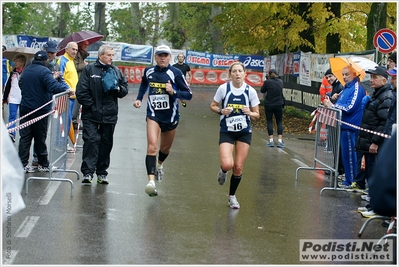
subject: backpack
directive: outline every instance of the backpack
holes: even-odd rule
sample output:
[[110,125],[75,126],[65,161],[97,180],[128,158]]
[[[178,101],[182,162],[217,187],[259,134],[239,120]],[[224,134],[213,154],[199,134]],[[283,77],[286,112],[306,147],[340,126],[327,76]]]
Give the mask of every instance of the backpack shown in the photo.
[[110,90],[117,90],[119,89],[118,82],[118,78],[116,73],[113,67],[109,67],[106,71],[102,72],[102,83],[103,89],[105,93],[109,91]]

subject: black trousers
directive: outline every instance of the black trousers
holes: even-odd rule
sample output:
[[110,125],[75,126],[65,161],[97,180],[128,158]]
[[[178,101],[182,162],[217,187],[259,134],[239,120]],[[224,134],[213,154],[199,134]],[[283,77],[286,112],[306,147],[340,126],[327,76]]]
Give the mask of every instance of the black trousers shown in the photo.
[[85,175],[91,174],[92,176],[95,172],[98,175],[108,175],[107,169],[109,168],[110,162],[110,155],[113,145],[113,136],[116,124],[101,124],[93,122],[89,120],[83,120],[83,124],[85,125],[83,129],[83,135],[82,137],[84,142],[83,147],[82,161],[81,168],[81,172]]
[[[30,151],[32,140],[34,141],[34,151],[36,152],[39,164],[43,166],[48,167],[49,166],[47,146],[46,147],[46,142],[48,127],[48,122],[50,118],[46,117],[26,127],[21,129],[19,133],[20,135],[19,146],[18,153],[21,160],[23,166],[25,166],[29,163]],[[35,113],[20,120],[20,124],[38,117]],[[30,112],[22,109],[20,111],[20,118]]]

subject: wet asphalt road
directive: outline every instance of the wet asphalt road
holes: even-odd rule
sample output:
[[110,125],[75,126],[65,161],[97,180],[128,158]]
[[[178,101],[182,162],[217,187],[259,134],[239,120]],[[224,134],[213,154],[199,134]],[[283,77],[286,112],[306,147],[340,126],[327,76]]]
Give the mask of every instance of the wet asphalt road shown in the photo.
[[[194,96],[186,108],[181,108],[181,120],[171,152],[164,164],[164,181],[157,184],[159,196],[150,198],[144,191],[147,180],[145,165],[146,143],[145,120],[145,108],[135,109],[132,104],[137,94],[137,88],[131,88],[130,93],[120,101],[119,121],[117,125],[109,172],[110,185],[83,186],[74,174],[61,174],[74,181],[74,196],[70,197],[71,185],[65,182],[29,181],[29,194],[21,191],[27,208],[12,217],[11,253],[11,259],[5,259],[4,250],[6,239],[3,234],[3,264],[56,265],[96,264],[100,265],[177,264],[310,264],[299,260],[299,239],[356,239],[359,230],[365,220],[357,211],[357,207],[366,205],[359,194],[326,190],[320,195],[320,189],[330,184],[322,171],[299,171],[299,180],[295,181],[295,169],[303,165],[313,166],[314,136],[285,136],[286,149],[266,148],[267,136],[266,131],[254,131],[252,145],[244,168],[243,179],[236,193],[241,209],[232,211],[228,206],[228,182],[222,186],[218,185],[216,177],[219,167],[218,140],[218,115],[212,113],[209,108],[215,89],[193,88]],[[380,238],[387,229],[381,226],[381,221],[374,221],[365,231],[362,238]],[[69,169],[80,171],[81,149],[75,155],[68,154]],[[43,175],[35,173],[25,177]]]

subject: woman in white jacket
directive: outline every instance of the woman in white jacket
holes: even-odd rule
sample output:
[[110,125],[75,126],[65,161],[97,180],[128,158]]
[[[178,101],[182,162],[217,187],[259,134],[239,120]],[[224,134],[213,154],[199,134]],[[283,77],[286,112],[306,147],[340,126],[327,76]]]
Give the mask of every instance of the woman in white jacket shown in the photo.
[[[21,74],[25,66],[27,60],[26,56],[21,54],[17,54],[14,58],[14,64],[15,68],[12,71],[6,83],[5,89],[3,95],[3,104],[9,104],[9,114],[8,123],[15,122],[8,126],[8,130],[15,128],[16,124],[15,120],[17,119],[18,110],[21,100],[21,91],[18,82]],[[15,143],[16,131],[9,133],[9,134],[13,142]]]

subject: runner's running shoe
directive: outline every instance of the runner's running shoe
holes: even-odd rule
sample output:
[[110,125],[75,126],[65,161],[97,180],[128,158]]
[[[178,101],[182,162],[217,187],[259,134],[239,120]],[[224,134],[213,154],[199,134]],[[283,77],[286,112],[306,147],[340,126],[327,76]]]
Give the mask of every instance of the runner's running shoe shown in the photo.
[[158,194],[155,184],[155,182],[153,181],[149,181],[145,188],[145,192],[151,197],[157,196]]
[[221,168],[220,168],[217,179],[219,184],[222,185],[226,182],[227,172],[225,173],[223,172]]
[[240,207],[240,205],[237,200],[235,195],[233,196],[229,196],[229,204],[230,208],[235,209],[239,209]]

